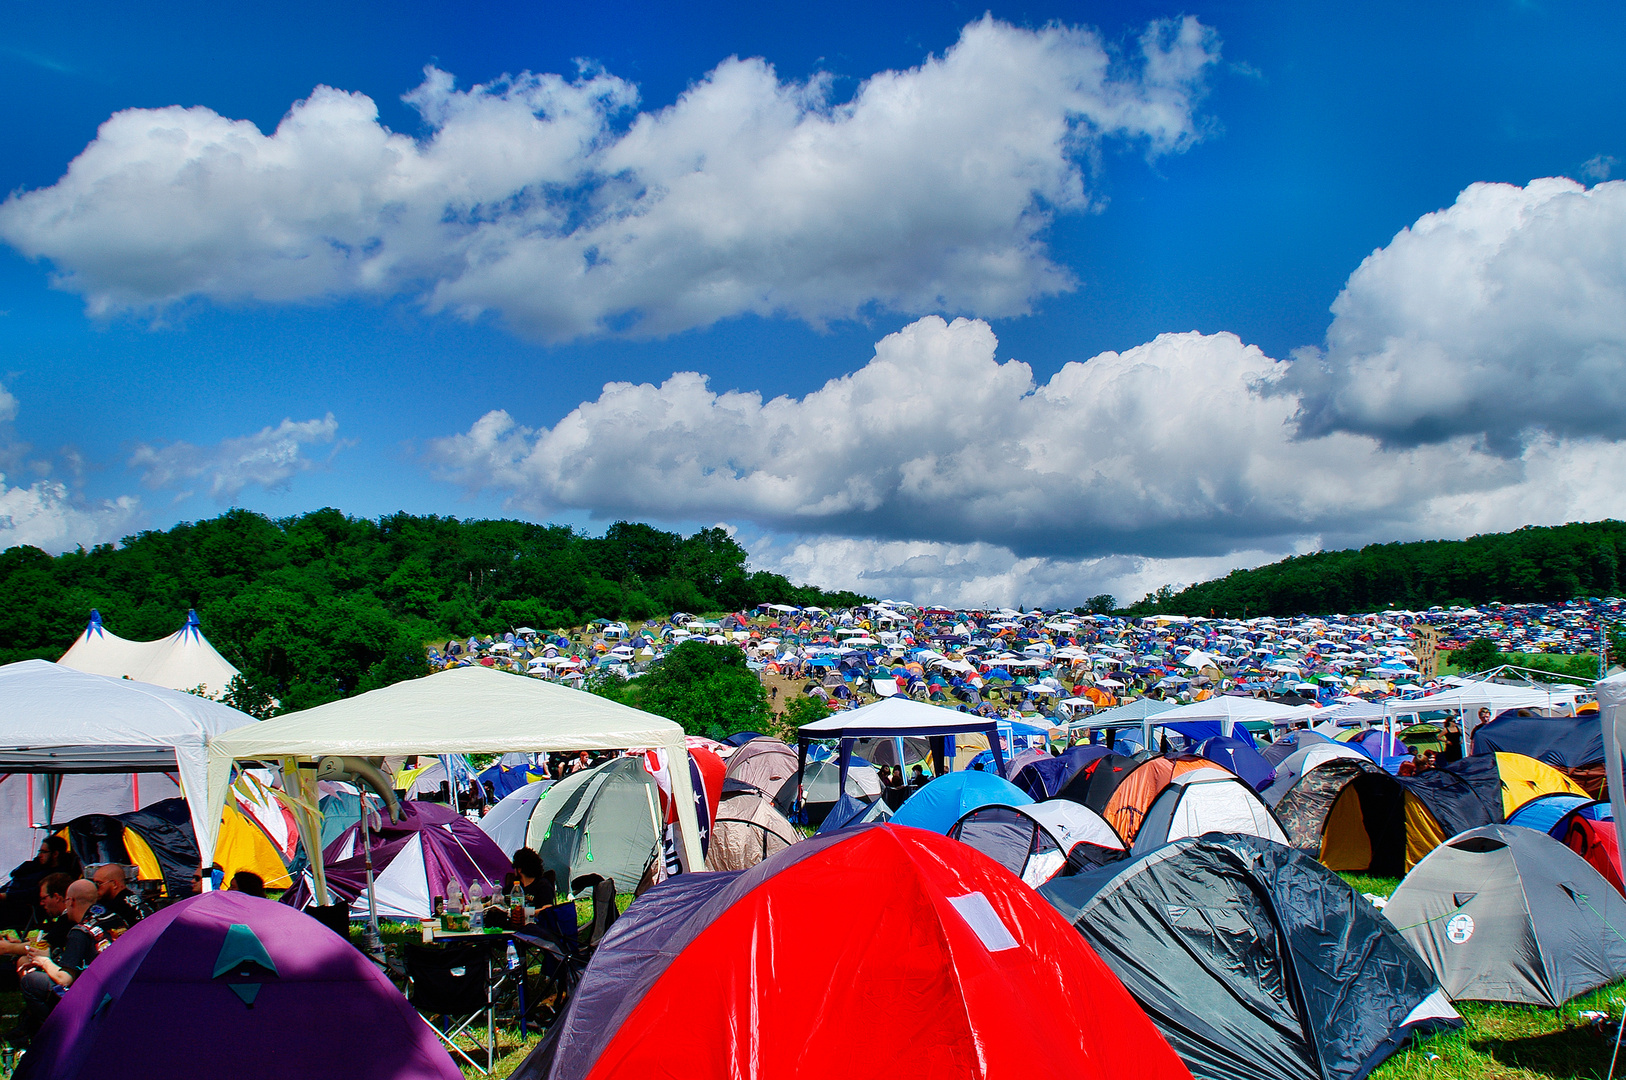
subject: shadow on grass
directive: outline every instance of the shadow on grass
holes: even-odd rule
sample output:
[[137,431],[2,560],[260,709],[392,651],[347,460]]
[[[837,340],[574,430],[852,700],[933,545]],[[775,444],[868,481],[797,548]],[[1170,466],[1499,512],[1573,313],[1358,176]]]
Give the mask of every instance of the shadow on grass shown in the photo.
[[1569,1027],[1561,1030],[1515,1038],[1481,1038],[1471,1041],[1472,1048],[1504,1065],[1561,1080],[1590,1080],[1604,1075],[1613,1047],[1613,1038],[1592,1027]]

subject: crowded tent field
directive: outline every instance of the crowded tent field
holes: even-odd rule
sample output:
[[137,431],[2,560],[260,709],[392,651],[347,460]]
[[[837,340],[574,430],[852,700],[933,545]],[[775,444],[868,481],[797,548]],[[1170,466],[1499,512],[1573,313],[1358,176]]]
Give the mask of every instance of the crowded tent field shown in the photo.
[[[1583,684],[1505,667],[1440,678],[1430,613],[1240,621],[929,609],[889,601],[838,611],[779,608],[437,643],[425,648],[433,673],[259,721],[221,702],[137,677],[192,679],[214,651],[193,618],[173,642],[104,644],[99,616],[62,659],[0,666],[0,841],[18,855],[3,892],[8,1068],[25,1077],[79,1077],[104,1072],[149,1031],[208,1028],[170,1054],[178,1076],[233,1055],[235,1076],[830,1076],[1317,1078],[1603,1075],[1620,1030],[1626,915],[1619,858],[1626,673]],[[775,705],[718,731],[632,705],[625,689],[692,663],[697,650],[719,651]],[[357,1034],[377,1052],[339,1056],[316,1048]]]

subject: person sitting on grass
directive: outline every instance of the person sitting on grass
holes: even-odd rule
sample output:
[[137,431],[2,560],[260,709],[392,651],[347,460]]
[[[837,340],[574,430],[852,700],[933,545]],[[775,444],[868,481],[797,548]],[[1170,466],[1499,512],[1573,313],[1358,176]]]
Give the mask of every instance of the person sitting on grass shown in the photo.
[[48,952],[32,949],[18,964],[24,1003],[24,1017],[10,1037],[13,1042],[25,1041],[38,1031],[60,998],[89,964],[125,929],[124,924],[98,906],[96,884],[81,878],[70,883],[65,892],[64,915],[72,922],[61,947]]

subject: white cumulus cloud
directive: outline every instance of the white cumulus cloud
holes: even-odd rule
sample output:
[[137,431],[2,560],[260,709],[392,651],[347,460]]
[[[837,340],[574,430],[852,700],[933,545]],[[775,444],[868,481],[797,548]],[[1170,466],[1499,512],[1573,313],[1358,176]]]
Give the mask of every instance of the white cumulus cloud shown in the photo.
[[1050,259],[1043,234],[1056,213],[1092,205],[1089,176],[1104,138],[1133,140],[1152,155],[1182,150],[1200,135],[1195,108],[1219,44],[1194,18],[1150,25],[1134,57],[1116,57],[1092,31],[1056,25],[1030,31],[986,18],[966,26],[955,46],[909,70],[876,73],[839,101],[829,76],[787,83],[763,59],[726,59],[667,108],[640,113],[634,85],[590,68],[573,78],[525,73],[461,91],[438,69],[407,97],[430,131],[420,140],[383,128],[372,99],[323,86],[294,106],[271,135],[202,107],[127,110],[113,115],[53,187],[12,195],[0,208],[0,239],[55,266],[58,285],[82,293],[93,313],[157,309],[188,297],[281,302],[350,295],[411,295],[471,317],[494,311],[525,334],[552,341],[597,334],[664,335],[745,313],[782,314],[818,323],[880,309],[1008,315],[1027,311],[1034,299],[1073,287],[1069,272]]
[[1517,455],[1537,430],[1559,437],[1596,436],[1613,439],[1626,436],[1626,193],[1626,182],[1602,183],[1590,189],[1568,179],[1541,179],[1527,185],[1475,184],[1463,191],[1453,206],[1423,217],[1361,263],[1337,299],[1324,348],[1303,350],[1281,387],[1301,399],[1300,427],[1308,436],[1340,431],[1367,434],[1397,447],[1473,436],[1500,454]]
[[813,582],[825,588],[848,589],[873,596],[955,607],[1073,607],[1098,594],[1112,595],[1123,606],[1164,585],[1208,580],[1241,566],[1259,565],[1280,558],[1281,552],[1243,551],[1220,556],[1179,559],[1156,559],[1119,555],[1087,559],[1018,557],[1007,547],[983,543],[951,544],[929,541],[890,541],[845,537],[761,537],[747,545],[753,567],[780,573],[796,582]]
[[602,516],[749,520],[773,532],[1000,546],[1021,557],[1209,556],[1253,548],[1286,550],[1311,535],[1330,543],[1626,512],[1626,492],[1610,481],[1626,466],[1626,446],[1601,439],[1537,437],[1513,458],[1485,451],[1470,435],[1416,447],[1389,449],[1370,436],[1338,431],[1303,439],[1295,427],[1298,397],[1275,390],[1289,368],[1229,334],[1167,334],[1133,349],[1068,364],[1042,384],[1022,362],[997,360],[995,336],[985,322],[931,316],[882,339],[868,365],[799,399],[713,390],[701,374],[679,373],[660,385],[612,383],[550,428],[527,430],[502,411],[490,412],[464,433],[434,441],[428,450],[442,477],[472,488],[498,488],[532,512],[582,507]]
[[[75,481],[74,487],[51,477],[58,465],[47,459],[30,456],[31,446],[18,440],[12,425],[21,410],[17,397],[0,384],[0,471],[0,507],[0,550],[18,546],[35,546],[54,554],[76,547],[117,541],[142,522],[141,500],[131,496],[99,501],[86,499],[77,489],[84,462],[72,447],[63,448],[61,463]],[[25,484],[17,483],[6,474],[20,469],[36,478]]]
[[140,500],[126,495],[110,500],[90,501],[79,497],[60,481],[39,480],[25,487],[7,484],[4,476],[0,474],[0,550],[23,545],[35,546],[53,554],[78,547],[117,541],[130,532],[141,519]]
[[135,447],[128,466],[143,470],[142,482],[151,489],[180,486],[201,481],[206,484],[212,497],[223,502],[233,500],[249,485],[273,489],[284,487],[296,475],[318,468],[321,463],[304,454],[308,445],[334,443],[338,425],[331,412],[324,418],[298,422],[286,418],[280,425],[204,447],[178,441],[160,446],[141,444]]

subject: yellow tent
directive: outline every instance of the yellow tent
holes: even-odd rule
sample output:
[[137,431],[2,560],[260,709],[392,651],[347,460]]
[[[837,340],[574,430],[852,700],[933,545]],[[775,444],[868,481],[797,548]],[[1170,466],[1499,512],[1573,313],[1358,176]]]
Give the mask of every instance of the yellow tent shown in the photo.
[[229,806],[224,809],[214,862],[223,869],[225,883],[229,883],[237,871],[248,871],[260,876],[267,889],[286,889],[293,885],[287,867],[269,838],[253,821],[234,807]]
[[1502,789],[1504,819],[1510,817],[1519,807],[1541,795],[1552,793],[1568,793],[1590,798],[1584,790],[1563,773],[1541,761],[1521,754],[1498,752],[1495,756]]

